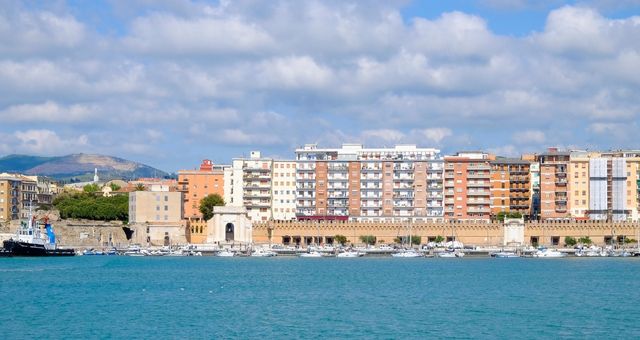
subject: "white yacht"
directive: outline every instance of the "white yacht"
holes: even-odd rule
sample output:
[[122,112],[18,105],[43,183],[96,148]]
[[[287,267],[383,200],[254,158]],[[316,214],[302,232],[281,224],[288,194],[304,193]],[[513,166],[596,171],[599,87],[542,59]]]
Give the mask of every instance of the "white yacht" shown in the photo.
[[568,253],[564,253],[556,250],[544,249],[540,249],[535,254],[534,252],[533,257],[540,258],[559,258],[566,257]]
[[336,257],[341,258],[355,258],[364,256],[364,253],[356,251],[344,251],[346,252],[342,252],[336,255]]
[[444,250],[446,251],[436,252],[435,255],[436,257],[445,258],[461,258],[465,256],[464,252],[451,250]]
[[317,251],[309,251],[311,252],[303,253],[299,254],[299,257],[308,258],[319,258],[324,256],[319,252]]
[[511,251],[499,251],[501,252],[492,253],[491,256],[497,258],[517,258],[521,257],[517,254]]
[[235,253],[226,249],[220,251],[215,255],[218,257],[234,257],[235,255]]
[[423,255],[413,249],[408,249],[410,250],[402,250],[391,254],[392,257],[399,258],[411,258],[422,257]]
[[277,253],[271,250],[269,250],[262,248],[258,248],[253,251],[250,256],[253,257],[272,257],[277,256]]

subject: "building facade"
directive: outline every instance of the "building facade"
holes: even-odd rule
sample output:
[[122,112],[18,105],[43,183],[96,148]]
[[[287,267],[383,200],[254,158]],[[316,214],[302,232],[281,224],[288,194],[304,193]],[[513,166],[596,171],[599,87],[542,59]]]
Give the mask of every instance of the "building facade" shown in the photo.
[[491,213],[493,218],[501,212],[507,212],[518,213],[527,219],[531,216],[532,193],[530,163],[528,160],[501,158],[490,162],[491,166]]
[[183,192],[155,191],[134,191],[129,194],[129,223],[173,223],[180,222],[183,218]]
[[177,185],[178,191],[183,193],[184,218],[203,218],[199,210],[200,202],[203,198],[211,194],[217,194],[224,198],[224,168],[227,166],[221,165],[214,165],[211,160],[203,160],[198,170],[178,170],[178,181]]
[[540,220],[558,220],[569,219],[571,216],[569,208],[568,186],[567,173],[570,161],[570,152],[561,152],[554,148],[550,148],[547,152],[537,156],[537,159],[540,164]]
[[230,169],[225,172],[226,176],[225,181],[226,188],[225,193],[225,200],[228,206],[246,208],[248,216],[251,221],[284,220],[290,220],[295,218],[295,175],[296,163],[292,161],[276,160],[266,157],[262,157],[260,151],[252,151],[249,158],[235,158]]
[[365,148],[360,144],[345,144],[340,148],[319,148],[314,144],[309,144],[296,150],[296,216],[298,220],[341,220],[376,221],[443,219],[443,162],[439,155],[439,150],[428,148],[418,148],[414,145],[397,145],[393,148]]
[[470,220],[489,221],[491,216],[491,195],[492,191],[491,176],[491,161],[493,157],[487,153],[479,152],[460,152],[453,156],[448,156],[444,158],[444,187],[445,207],[444,212],[446,220]]

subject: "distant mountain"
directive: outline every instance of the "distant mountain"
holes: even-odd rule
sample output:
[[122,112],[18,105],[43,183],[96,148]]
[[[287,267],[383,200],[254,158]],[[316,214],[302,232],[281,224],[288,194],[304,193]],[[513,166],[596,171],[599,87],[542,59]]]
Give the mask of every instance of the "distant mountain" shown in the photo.
[[142,177],[164,177],[169,175],[165,172],[143,164],[115,157],[93,154],[72,154],[72,155],[53,157],[43,157],[23,155],[10,155],[0,158],[0,172],[16,172],[31,175],[36,175],[45,176],[64,181],[90,181],[93,177],[94,169],[98,168],[98,173],[100,180],[122,179],[134,179]]

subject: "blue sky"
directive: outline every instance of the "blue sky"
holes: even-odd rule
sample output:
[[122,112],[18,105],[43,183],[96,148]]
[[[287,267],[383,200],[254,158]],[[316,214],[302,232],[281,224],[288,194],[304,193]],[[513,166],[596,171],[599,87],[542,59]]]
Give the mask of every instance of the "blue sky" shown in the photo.
[[170,171],[195,167],[203,157],[223,164],[254,149],[278,158],[292,158],[295,147],[309,142],[333,147],[345,142],[360,142],[370,146],[389,146],[400,142],[440,148],[445,154],[465,149],[481,149],[507,156],[539,151],[549,146],[588,149],[638,148],[635,133],[640,112],[640,38],[640,0],[536,1],[532,0],[424,1],[286,1],[103,0],[99,1],[1,2],[0,12],[0,156],[13,153],[57,155],[79,152],[108,154],[139,161]]

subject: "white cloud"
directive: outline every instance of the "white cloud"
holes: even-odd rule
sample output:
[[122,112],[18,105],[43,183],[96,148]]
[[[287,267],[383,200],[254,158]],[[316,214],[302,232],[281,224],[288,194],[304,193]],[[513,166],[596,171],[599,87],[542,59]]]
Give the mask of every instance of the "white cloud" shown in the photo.
[[32,129],[34,130],[16,131],[13,135],[17,142],[13,147],[14,152],[19,153],[23,153],[39,155],[58,155],[71,153],[70,150],[81,150],[89,145],[88,136],[83,134],[76,137],[66,138],[59,137],[56,132],[44,129]]
[[0,53],[18,55],[44,52],[57,54],[62,49],[68,52],[82,43],[86,36],[84,25],[70,15],[58,15],[52,12],[42,11],[31,12],[9,7],[0,10]]
[[87,120],[95,118],[94,109],[88,106],[79,104],[67,106],[62,106],[57,103],[49,101],[39,104],[23,104],[11,106],[4,110],[0,111],[0,118],[6,122],[35,122],[66,123],[83,122]]
[[273,43],[271,36],[255,24],[245,22],[241,18],[233,17],[206,16],[194,17],[187,19],[168,14],[153,14],[149,16],[137,18],[133,21],[130,36],[125,38],[124,42],[126,46],[140,52],[167,55],[214,54],[223,54],[246,53],[253,54],[257,51],[270,48]]
[[430,128],[419,130],[415,130],[424,136],[428,140],[435,143],[440,143],[444,139],[452,135],[453,133],[451,129],[442,127],[436,128]]
[[514,132],[512,137],[514,142],[520,144],[532,144],[543,145],[546,141],[546,137],[544,131],[534,130],[526,130],[522,131],[518,131]]
[[361,133],[362,139],[366,140],[373,140],[386,142],[397,143],[401,141],[405,136],[402,132],[397,130],[391,129],[376,129],[374,130],[365,130]]

